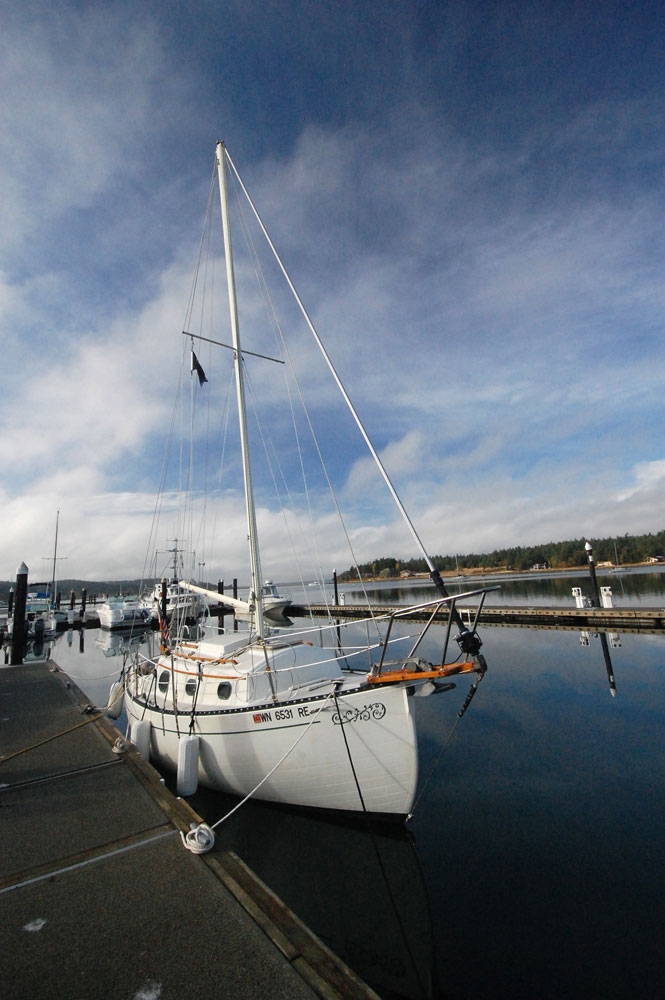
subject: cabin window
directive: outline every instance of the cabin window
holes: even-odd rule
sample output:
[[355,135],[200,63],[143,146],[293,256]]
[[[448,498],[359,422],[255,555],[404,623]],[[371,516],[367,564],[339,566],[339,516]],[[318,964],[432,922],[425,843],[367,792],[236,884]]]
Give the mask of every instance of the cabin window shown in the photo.
[[227,700],[231,697],[232,688],[231,683],[227,681],[224,681],[219,683],[217,690],[217,695],[220,700]]
[[168,671],[164,671],[159,675],[158,685],[159,689],[162,693],[166,693],[169,687],[170,675]]
[[185,687],[185,693],[189,696],[193,697],[195,695],[197,686],[197,682],[195,679],[191,679],[186,682]]

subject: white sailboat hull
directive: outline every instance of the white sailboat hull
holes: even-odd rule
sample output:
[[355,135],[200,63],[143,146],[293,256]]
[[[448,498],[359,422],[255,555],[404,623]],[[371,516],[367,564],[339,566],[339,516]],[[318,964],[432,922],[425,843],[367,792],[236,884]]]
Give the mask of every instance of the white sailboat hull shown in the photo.
[[[181,711],[173,711],[173,699],[166,692],[162,704],[148,692],[155,692],[154,675],[152,685],[139,672],[127,678],[125,705],[130,724],[141,719],[150,722],[150,758],[157,764],[176,772],[180,740],[187,735],[199,736],[198,781],[203,786],[242,797],[253,793],[257,799],[306,807],[346,811],[365,811],[402,817],[410,811],[415,794],[418,773],[416,732],[412,712],[412,700],[405,685],[367,686],[353,676],[342,679],[335,694],[328,680],[323,693],[302,697],[289,696],[221,709],[212,709],[204,691],[193,713],[191,695],[186,708],[184,695],[177,696]],[[251,690],[258,678],[246,677],[235,682],[241,690]],[[190,686],[197,674],[189,673]],[[157,677],[166,675],[157,666]],[[213,678],[212,689],[219,679]]]

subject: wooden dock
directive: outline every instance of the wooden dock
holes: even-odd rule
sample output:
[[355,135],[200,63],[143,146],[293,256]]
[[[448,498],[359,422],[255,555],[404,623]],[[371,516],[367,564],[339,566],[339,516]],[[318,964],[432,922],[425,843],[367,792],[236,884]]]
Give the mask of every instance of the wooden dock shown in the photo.
[[[521,628],[569,630],[595,632],[639,633],[658,634],[665,632],[665,609],[649,608],[584,608],[484,605],[480,616],[479,627],[494,626]],[[312,616],[316,618],[330,615],[341,620],[359,620],[369,617],[367,608],[363,605],[344,604],[331,607],[323,604],[312,604],[305,606],[292,606],[289,610],[289,616],[295,618]],[[403,608],[397,605],[379,605],[371,608],[371,616],[387,616]],[[458,605],[457,609],[466,625],[470,625],[475,620],[476,608]],[[429,614],[425,612],[415,612],[401,616],[403,620],[423,622],[428,620]],[[447,622],[447,613],[444,607],[435,619],[443,623]]]

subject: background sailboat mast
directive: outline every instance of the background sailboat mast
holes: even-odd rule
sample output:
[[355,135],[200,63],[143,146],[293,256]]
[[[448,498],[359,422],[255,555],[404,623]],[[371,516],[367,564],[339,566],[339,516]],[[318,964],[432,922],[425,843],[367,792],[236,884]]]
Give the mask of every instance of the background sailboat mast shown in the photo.
[[264,625],[261,601],[261,578],[256,521],[252,484],[251,468],[248,441],[242,360],[239,331],[229,216],[226,168],[226,149],[223,142],[218,142],[216,148],[216,159],[218,172],[225,252],[226,268],[234,359],[242,454],[251,567],[251,583],[250,604],[254,603],[256,607],[256,620],[257,630],[260,638],[264,637]]
[[50,597],[51,605],[55,607],[56,599],[56,593],[55,589],[56,585],[56,573],[57,553],[58,537],[59,515],[59,510],[58,508],[56,516],[55,537],[52,572],[51,593]]

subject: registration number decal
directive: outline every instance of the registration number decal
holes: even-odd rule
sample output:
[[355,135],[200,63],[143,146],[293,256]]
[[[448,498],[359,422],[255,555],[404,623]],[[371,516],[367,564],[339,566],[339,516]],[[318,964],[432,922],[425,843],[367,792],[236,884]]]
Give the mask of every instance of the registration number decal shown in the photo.
[[267,711],[259,712],[253,714],[253,722],[257,724],[277,722],[296,719],[309,718],[310,715],[308,706],[300,706],[297,708],[284,708]]

